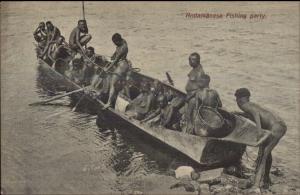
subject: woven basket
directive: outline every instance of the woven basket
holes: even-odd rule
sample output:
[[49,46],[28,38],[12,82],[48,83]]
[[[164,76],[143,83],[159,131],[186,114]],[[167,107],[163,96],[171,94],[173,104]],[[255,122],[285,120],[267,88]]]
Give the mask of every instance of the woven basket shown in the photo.
[[209,136],[214,136],[219,133],[221,133],[223,126],[224,128],[225,122],[223,117],[216,109],[209,107],[204,106],[197,110],[195,121],[195,133],[196,135]]

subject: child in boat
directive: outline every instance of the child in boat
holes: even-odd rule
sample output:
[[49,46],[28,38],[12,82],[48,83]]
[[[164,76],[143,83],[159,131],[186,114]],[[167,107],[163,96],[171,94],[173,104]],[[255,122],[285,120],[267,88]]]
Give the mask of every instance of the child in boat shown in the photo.
[[142,122],[146,122],[151,120],[150,124],[151,123],[153,125],[157,124],[166,128],[174,130],[181,131],[180,124],[181,115],[176,107],[169,104],[168,103],[167,97],[164,95],[160,95],[157,100],[157,101],[159,104],[159,108],[158,108],[151,114],[141,121]]
[[239,88],[235,93],[237,104],[241,110],[248,114],[249,114],[253,117],[255,122],[258,129],[265,129],[271,131],[271,136],[260,146],[258,159],[257,164],[255,177],[253,182],[253,186],[252,190],[256,192],[260,192],[260,187],[268,188],[271,182],[269,175],[272,164],[272,155],[271,153],[280,140],[286,133],[287,127],[284,121],[280,117],[266,109],[257,104],[250,101],[250,91],[246,88]]

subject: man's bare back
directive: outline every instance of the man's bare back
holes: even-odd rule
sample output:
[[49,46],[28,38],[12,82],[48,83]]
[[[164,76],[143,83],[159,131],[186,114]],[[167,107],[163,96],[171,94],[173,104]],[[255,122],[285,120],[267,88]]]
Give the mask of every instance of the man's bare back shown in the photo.
[[283,122],[283,121],[280,117],[275,114],[271,112],[265,108],[255,103],[251,102],[246,102],[248,103],[243,104],[243,109],[244,111],[249,113],[253,116],[255,121],[259,119],[257,118],[256,120],[255,117],[259,117],[260,123],[260,128],[266,129],[267,130],[271,130],[274,125],[279,122]]
[[198,91],[196,95],[197,100],[201,102],[198,103],[204,106],[212,107],[213,108],[222,107],[222,103],[219,96],[218,92],[216,90],[207,88],[205,88],[203,89]]

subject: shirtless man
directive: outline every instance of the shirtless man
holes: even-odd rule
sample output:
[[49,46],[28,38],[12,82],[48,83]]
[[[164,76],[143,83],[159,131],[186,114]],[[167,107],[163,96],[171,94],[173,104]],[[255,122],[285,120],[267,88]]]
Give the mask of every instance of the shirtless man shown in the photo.
[[258,158],[258,162],[254,179],[253,191],[260,192],[260,187],[268,188],[271,182],[269,175],[272,163],[272,157],[271,153],[274,148],[278,143],[281,138],[286,134],[287,127],[284,121],[278,116],[257,104],[250,101],[250,91],[246,88],[237,89],[235,93],[237,104],[241,110],[243,110],[246,114],[250,114],[254,119],[255,122],[258,129],[263,129],[271,131],[271,136],[260,146],[260,150]]
[[58,39],[61,35],[60,30],[56,27],[53,25],[51,21],[47,21],[46,23],[47,31],[47,42],[45,47],[42,53],[39,57],[43,58],[46,53],[47,53],[50,46],[52,44],[58,40]]
[[[168,104],[168,101],[166,96],[164,95],[160,95],[157,99],[158,105],[159,103],[159,108],[158,108],[151,114],[141,121],[142,122],[146,122],[154,119],[153,121],[151,121],[151,124],[160,123],[158,124],[166,128],[173,130],[181,131],[180,126],[180,118],[181,116],[177,108],[173,106]],[[158,117],[156,120],[154,118],[155,118]]]
[[197,53],[192,53],[189,57],[189,63],[192,68],[188,75],[188,81],[186,85],[185,89],[187,93],[187,105],[185,115],[186,124],[186,128],[184,131],[187,133],[192,133],[193,129],[192,118],[195,106],[195,100],[194,95],[195,97],[195,93],[199,87],[199,79],[204,73],[203,67],[200,63],[200,55]]
[[71,49],[82,54],[84,54],[84,48],[83,48],[92,38],[92,37],[89,33],[88,35],[88,30],[86,20],[79,20],[78,23],[77,27],[74,28],[71,33],[69,39],[69,45]]
[[37,28],[34,32],[33,34],[35,39],[38,42],[38,46],[42,49],[45,47],[47,39],[47,32],[45,27],[46,27],[44,22],[40,22],[38,27]]
[[133,100],[130,103],[127,107],[128,113],[130,115],[134,118],[138,120],[140,120],[144,119],[149,112],[150,112],[153,107],[154,100],[154,96],[152,92],[151,93],[150,84],[146,81],[145,80],[142,84],[141,89],[141,94]]
[[47,36],[48,42],[51,42],[56,40],[61,36],[61,32],[60,31],[57,27],[53,25],[51,21],[47,21],[46,23],[47,31]]
[[84,80],[83,63],[82,59],[78,58],[74,58],[76,59],[73,59],[72,64],[73,69],[68,72],[67,71],[67,76],[68,76],[70,80],[81,86],[82,86]]
[[55,41],[51,42],[48,50],[48,55],[49,59],[50,59],[54,62],[59,58],[61,58],[63,61],[66,54],[67,56],[67,54],[63,52],[66,52],[66,46],[64,44],[65,42],[65,38],[63,36],[59,36],[57,40],[58,41]]
[[206,74],[203,74],[200,78],[199,84],[199,88],[196,93],[195,98],[196,96],[196,107],[198,110],[199,106],[206,106],[214,108],[218,108],[222,107],[222,103],[219,95],[217,91],[209,88],[210,78],[210,76]]
[[94,48],[90,46],[86,49],[85,54],[86,57],[82,57],[82,59],[84,63],[84,72],[85,82],[84,82],[86,86],[91,84],[92,79],[100,65],[102,67],[106,61],[106,59],[102,56],[96,54]]
[[122,38],[120,34],[119,33],[115,33],[112,37],[112,41],[116,46],[116,50],[111,58],[112,62],[110,64],[106,69],[107,70],[111,70],[109,69],[114,68],[114,72],[111,76],[110,85],[109,98],[107,103],[104,108],[106,108],[111,107],[114,103],[120,90],[122,89],[123,85],[123,81],[126,77],[126,75],[129,70],[130,66],[127,60],[128,48],[128,46],[126,40]]

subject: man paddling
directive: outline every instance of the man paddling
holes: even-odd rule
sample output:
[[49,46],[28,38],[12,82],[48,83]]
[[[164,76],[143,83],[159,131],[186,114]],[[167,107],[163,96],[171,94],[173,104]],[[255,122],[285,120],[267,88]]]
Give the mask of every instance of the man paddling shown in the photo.
[[112,106],[116,100],[117,96],[119,92],[123,87],[123,82],[130,67],[130,66],[127,59],[128,50],[128,46],[126,40],[122,38],[120,34],[119,33],[115,33],[112,37],[112,41],[116,46],[116,50],[111,58],[113,60],[112,61],[107,69],[108,70],[109,70],[114,67],[114,71],[111,75],[110,85],[109,98],[107,103],[104,108],[107,108]]
[[71,49],[82,54],[84,54],[84,48],[87,44],[92,38],[93,37],[89,34],[88,33],[88,29],[87,25],[86,20],[79,20],[78,23],[77,27],[74,28],[71,33],[69,39],[69,45]]
[[251,97],[250,91],[246,88],[237,89],[235,93],[237,104],[241,110],[253,117],[255,122],[258,129],[265,129],[271,131],[271,136],[260,146],[259,153],[253,187],[252,190],[260,192],[260,187],[268,188],[271,182],[269,175],[272,163],[272,156],[271,152],[285,134],[287,129],[285,122],[280,117],[259,105],[250,101],[250,95]]
[[200,63],[200,56],[198,53],[194,52],[189,57],[189,63],[192,68],[188,75],[188,81],[186,85],[185,89],[187,93],[187,105],[185,114],[186,126],[185,130],[183,130],[187,133],[193,133],[193,123],[192,119],[194,110],[196,105],[195,104],[195,94],[197,90],[198,88],[199,90],[199,81],[200,77],[204,74],[204,71],[202,66]]

